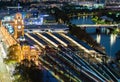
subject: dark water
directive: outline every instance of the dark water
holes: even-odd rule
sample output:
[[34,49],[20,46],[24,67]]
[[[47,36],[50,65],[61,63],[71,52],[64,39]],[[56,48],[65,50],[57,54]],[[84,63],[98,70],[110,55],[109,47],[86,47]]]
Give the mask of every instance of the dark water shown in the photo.
[[86,29],[86,32],[90,34],[95,40],[103,46],[105,47],[106,51],[106,53],[110,56],[114,58],[116,53],[120,50],[120,44],[119,46],[120,41],[120,37],[119,37],[116,35],[110,34],[108,35],[103,33],[103,32],[100,34],[96,34],[95,30],[96,31],[94,28],[88,28],[90,29]]
[[93,17],[89,16],[86,16],[88,17],[84,16],[82,17],[77,17],[72,19],[71,22],[73,24],[96,24],[90,19]]
[[44,70],[43,73],[44,73],[43,78],[43,82],[58,82],[58,81],[55,77],[51,75],[50,71]]
[[[119,46],[120,38],[120,37],[119,37],[116,35],[111,34],[107,35],[109,34],[104,34],[102,33],[98,35],[96,32],[96,29],[94,28],[86,28],[86,32],[90,34],[95,40],[103,46],[105,47],[106,51],[107,54],[112,57],[115,57],[115,55],[120,49],[120,44]],[[80,17],[82,18],[77,19],[79,18],[75,18],[71,20],[71,23],[74,24],[95,24],[91,19],[91,17]],[[105,28],[100,30],[102,31],[103,32]]]

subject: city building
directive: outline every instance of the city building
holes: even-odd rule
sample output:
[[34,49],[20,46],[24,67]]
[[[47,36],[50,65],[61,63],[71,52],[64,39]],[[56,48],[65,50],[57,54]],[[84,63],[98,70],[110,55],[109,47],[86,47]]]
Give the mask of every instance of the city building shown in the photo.
[[105,3],[108,4],[120,4],[120,0],[105,0]]
[[8,28],[2,25],[2,20],[0,23],[0,27],[1,25],[0,31],[2,35],[4,44],[6,45],[6,49],[10,49],[10,51],[17,51],[13,53],[18,56],[14,57],[13,58],[13,59],[17,59],[18,62],[20,62],[25,59],[28,59],[30,61],[32,60],[33,61],[37,64],[35,65],[38,65],[38,57],[41,53],[41,50],[34,47],[34,45],[32,45],[32,46],[28,44],[29,45],[23,44],[21,44],[21,42],[20,38],[23,37],[24,40],[24,25],[22,17],[23,16],[19,13],[18,12],[15,16],[13,21],[7,21],[6,23],[10,24],[14,30],[14,31],[11,35]]
[[28,25],[24,26],[27,28],[25,28],[25,32],[29,33],[38,32],[43,32],[41,33],[46,32],[66,32],[66,34],[69,30],[69,29],[66,25],[62,24],[47,24],[49,25],[45,24],[47,25]]

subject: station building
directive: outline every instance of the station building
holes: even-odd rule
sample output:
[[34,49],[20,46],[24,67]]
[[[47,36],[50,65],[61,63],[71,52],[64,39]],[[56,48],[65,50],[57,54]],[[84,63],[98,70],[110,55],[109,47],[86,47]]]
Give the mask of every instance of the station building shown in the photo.
[[2,20],[0,24],[1,28],[0,26],[0,31],[2,35],[3,41],[6,46],[6,48],[11,50],[12,51],[17,51],[13,53],[18,56],[15,57],[16,60],[17,58],[18,62],[20,62],[25,59],[28,59],[30,61],[32,60],[33,61],[37,64],[35,65],[38,65],[38,58],[41,52],[40,48],[39,51],[36,47],[32,47],[35,45],[32,46],[28,44],[28,45],[21,44],[21,41],[19,39],[22,35],[24,38],[24,23],[22,17],[23,16],[19,13],[17,13],[14,18],[14,20],[5,22],[11,25],[10,26],[14,29],[12,30],[14,30],[12,34],[11,35],[9,29],[5,26],[2,25]]

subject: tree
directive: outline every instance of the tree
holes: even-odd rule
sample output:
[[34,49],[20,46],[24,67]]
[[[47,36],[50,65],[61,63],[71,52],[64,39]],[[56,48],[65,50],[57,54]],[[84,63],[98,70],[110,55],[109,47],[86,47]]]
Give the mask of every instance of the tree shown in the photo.
[[40,70],[38,69],[33,61],[30,61],[26,59],[25,58],[22,62],[17,65],[16,65],[15,69],[16,68],[14,73],[14,77],[16,77],[14,81],[15,82],[42,82],[43,75],[42,70]]
[[72,34],[78,38],[79,39],[86,43],[89,43],[87,44],[98,51],[100,51],[100,52],[104,50],[102,46],[95,41],[92,37],[83,30],[82,29],[77,27],[74,25],[69,25],[70,30],[69,28],[71,34]]
[[8,51],[7,58],[4,59],[4,62],[8,64],[13,63],[14,63],[18,62],[21,54],[21,48],[18,44],[14,44],[16,45],[13,45],[8,48]]
[[30,78],[29,77],[29,68],[27,64],[31,63],[26,59],[21,62],[23,63],[18,63],[20,64],[16,65],[15,70],[13,75],[15,78],[14,82],[32,82]]

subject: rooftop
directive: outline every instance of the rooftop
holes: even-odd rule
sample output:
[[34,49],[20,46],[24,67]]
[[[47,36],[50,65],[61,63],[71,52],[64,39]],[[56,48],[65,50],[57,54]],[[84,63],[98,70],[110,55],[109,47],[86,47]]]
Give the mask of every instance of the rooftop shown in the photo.
[[52,24],[50,25],[25,25],[25,29],[67,29],[68,27],[66,25],[62,24],[53,24],[55,25]]

